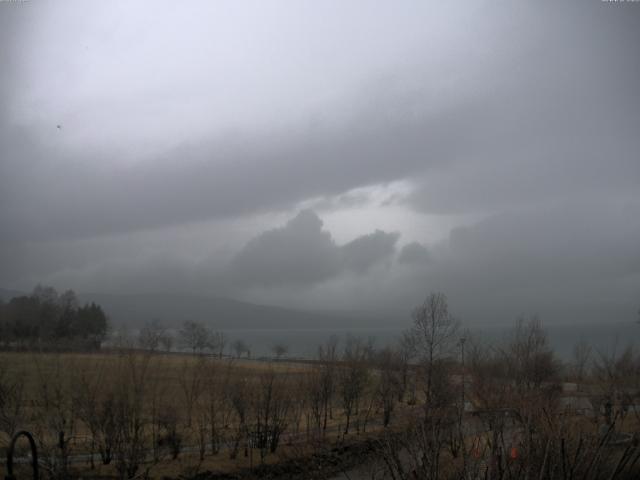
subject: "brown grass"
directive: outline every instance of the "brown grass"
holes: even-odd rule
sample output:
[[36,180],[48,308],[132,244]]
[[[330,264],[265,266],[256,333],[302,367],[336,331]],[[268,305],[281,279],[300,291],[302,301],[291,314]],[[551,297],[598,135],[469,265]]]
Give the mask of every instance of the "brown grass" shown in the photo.
[[[56,388],[64,399],[62,409],[73,409],[73,398],[81,389],[81,385],[92,384],[100,396],[126,385],[129,390],[136,382],[136,378],[144,378],[145,400],[145,415],[149,415],[154,401],[177,412],[184,445],[191,447],[197,445],[197,435],[193,427],[187,427],[185,416],[185,396],[180,381],[202,368],[215,372],[212,376],[204,376],[206,382],[219,382],[220,395],[224,395],[225,379],[244,379],[248,385],[258,385],[265,374],[274,374],[284,380],[285,395],[290,395],[294,402],[298,395],[304,395],[300,390],[303,378],[312,372],[314,365],[307,363],[220,359],[179,354],[149,353],[129,351],[102,353],[0,353],[1,380],[7,384],[19,384],[23,386],[22,405],[22,419],[18,428],[35,432],[40,443],[55,452],[56,433],[52,427],[43,425],[43,415],[51,417],[57,415],[55,408],[47,407],[44,392],[47,388],[50,395]],[[158,462],[142,465],[142,470],[150,467],[150,474],[155,477],[194,474],[200,471],[234,472],[261,463],[259,452],[249,449],[246,457],[243,443],[238,456],[231,460],[226,449],[213,456],[209,451],[202,462],[195,451],[183,451],[177,459],[172,461],[166,452]],[[277,463],[283,459],[307,454],[317,448],[319,444],[307,441],[305,423],[306,411],[301,416],[300,433],[294,437],[291,424],[276,453],[267,455],[263,460],[267,463]],[[74,437],[70,443],[70,454],[76,456],[88,453],[89,428],[77,419],[71,430]],[[79,463],[75,460],[71,469],[82,475],[115,477],[117,473],[113,464],[104,466],[96,459],[94,470],[90,470],[89,460]],[[344,417],[336,402],[332,418],[329,422],[325,442],[345,441],[341,433]],[[374,411],[367,431],[369,435],[381,429],[380,414]],[[402,405],[396,411],[396,418],[412,416],[412,409]],[[232,415],[226,432],[233,432],[236,420]],[[150,451],[154,441],[146,431],[145,441]],[[6,446],[9,439],[5,432],[0,437],[0,445]],[[203,407],[199,402],[195,407],[194,416]],[[352,439],[358,436],[353,429]]]

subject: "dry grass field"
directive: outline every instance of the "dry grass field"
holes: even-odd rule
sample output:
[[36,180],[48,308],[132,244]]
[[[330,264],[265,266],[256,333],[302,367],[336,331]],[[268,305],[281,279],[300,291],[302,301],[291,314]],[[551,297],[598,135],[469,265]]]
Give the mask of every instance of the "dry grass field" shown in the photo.
[[[312,478],[293,474],[317,467],[323,474],[314,478],[329,478],[350,462],[335,452],[357,452],[346,456],[386,472],[386,478],[474,479],[489,478],[517,479],[533,472],[540,479],[570,478],[626,480],[636,478],[640,467],[640,410],[636,409],[639,361],[632,351],[595,361],[588,374],[578,377],[555,359],[538,321],[518,325],[513,341],[501,349],[471,344],[464,364],[450,357],[411,363],[401,350],[373,351],[355,339],[339,354],[329,343],[319,348],[316,362],[264,361],[126,349],[89,353],[0,353],[0,442],[5,445],[16,431],[26,429],[36,436],[44,478],[195,478],[201,471],[259,479],[256,467],[277,469],[280,473],[269,478]],[[24,448],[17,457],[27,460]]]
[[[2,399],[0,403],[0,443],[6,447],[12,434],[23,428],[35,434],[47,476],[73,475],[130,478],[141,475],[153,477],[191,475],[201,471],[233,472],[261,464],[275,463],[320,451],[328,446],[363,438],[382,429],[382,404],[380,394],[380,374],[374,370],[362,372],[361,384],[350,405],[349,434],[345,435],[347,420],[339,384],[347,368],[343,366],[282,361],[259,361],[134,351],[115,351],[98,353],[46,353],[16,352],[0,354],[0,380]],[[412,408],[402,403],[394,415],[398,419],[410,414]]]

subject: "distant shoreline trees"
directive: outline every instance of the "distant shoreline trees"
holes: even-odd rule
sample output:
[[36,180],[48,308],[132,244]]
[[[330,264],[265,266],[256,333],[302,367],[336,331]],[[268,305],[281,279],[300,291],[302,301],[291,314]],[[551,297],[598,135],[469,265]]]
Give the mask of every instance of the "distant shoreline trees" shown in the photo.
[[102,308],[93,302],[80,306],[75,292],[70,289],[60,295],[54,288],[37,285],[30,295],[13,297],[6,303],[0,300],[0,343],[6,348],[43,348],[63,345],[75,349],[99,349],[106,336],[109,326],[108,318]]
[[181,347],[191,351],[194,354],[201,354],[207,351],[221,358],[222,358],[227,341],[224,333],[212,330],[211,328],[200,322],[186,320],[179,332],[179,338]]

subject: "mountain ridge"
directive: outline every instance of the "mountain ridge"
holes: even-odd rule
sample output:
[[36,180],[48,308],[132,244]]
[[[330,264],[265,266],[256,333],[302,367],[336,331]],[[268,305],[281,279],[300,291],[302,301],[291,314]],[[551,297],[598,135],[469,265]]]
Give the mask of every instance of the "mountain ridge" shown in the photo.
[[[166,328],[177,328],[187,320],[201,322],[218,329],[300,329],[389,327],[398,326],[395,318],[385,318],[364,312],[314,311],[300,310],[277,306],[264,305],[241,301],[233,298],[174,293],[151,293],[109,294],[92,292],[76,294],[80,303],[96,302],[104,309],[114,326],[125,326],[137,328],[152,320],[159,320]],[[10,290],[0,289],[0,297],[7,301],[12,297],[26,293]]]

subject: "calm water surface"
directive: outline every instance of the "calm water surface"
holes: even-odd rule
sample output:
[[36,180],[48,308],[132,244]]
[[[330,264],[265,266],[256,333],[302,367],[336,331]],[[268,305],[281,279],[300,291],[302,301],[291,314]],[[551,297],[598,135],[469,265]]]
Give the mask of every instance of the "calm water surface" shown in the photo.
[[[295,357],[312,357],[316,354],[318,346],[335,334],[339,339],[339,347],[344,344],[346,338],[351,335],[367,339],[372,338],[377,348],[395,344],[401,336],[404,328],[357,328],[355,329],[325,329],[275,330],[271,329],[255,330],[224,330],[229,345],[239,338],[250,346],[252,357],[270,356],[272,347],[279,343],[286,345],[289,350],[288,355]],[[574,326],[562,325],[544,326],[548,333],[550,344],[561,358],[569,359],[576,343],[583,339],[597,350],[605,352],[620,351],[629,345],[640,347],[640,325],[631,322],[610,324]],[[498,344],[508,338],[510,327],[493,327],[473,328],[469,330],[474,337],[491,344]]]

